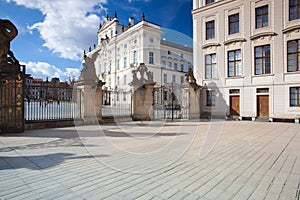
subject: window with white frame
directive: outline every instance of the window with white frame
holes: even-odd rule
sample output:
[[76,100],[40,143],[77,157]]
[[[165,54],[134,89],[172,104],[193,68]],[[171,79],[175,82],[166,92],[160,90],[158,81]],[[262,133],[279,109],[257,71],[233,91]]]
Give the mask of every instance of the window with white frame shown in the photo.
[[127,66],[127,57],[124,57],[124,68],[128,67]]
[[216,54],[207,54],[209,55],[205,55],[205,78],[208,79],[213,79],[217,78],[217,67],[216,58]]
[[107,65],[108,64],[104,63],[104,73],[107,73]]
[[164,81],[165,85],[168,81],[167,78],[168,80],[167,75],[168,74],[164,74]]
[[205,0],[206,5],[210,4],[215,2],[215,0]]
[[228,77],[232,77],[241,76],[242,74],[242,66],[241,49],[237,50],[228,51]]
[[215,21],[214,20],[206,22],[206,40],[213,39],[215,38]]
[[271,66],[270,55],[271,50],[270,49],[270,45],[262,45],[264,46],[259,46],[255,47],[255,75],[268,74],[272,73],[271,72]]
[[154,53],[153,52],[149,52],[149,64],[154,64]]
[[179,77],[181,78],[181,84],[185,83],[184,82],[184,76]]
[[287,57],[288,61],[287,62],[288,66],[287,71],[289,72],[293,72],[300,71],[300,40],[292,40],[287,42]]
[[300,19],[300,0],[289,0],[289,21],[296,20],[296,19]]
[[176,75],[172,75],[172,82],[175,83],[176,81]]
[[178,70],[178,63],[174,63],[174,70]]
[[117,63],[117,70],[120,70],[120,60],[118,58]]
[[290,90],[290,106],[293,107],[300,107],[300,87],[291,87]]
[[267,27],[268,25],[268,20],[269,22],[268,16],[269,14],[268,7],[269,9],[268,5],[264,5],[266,6],[257,7],[255,10],[256,27],[256,29],[263,28],[263,27]]
[[137,51],[134,51],[133,54],[133,64],[136,64],[137,62]]
[[206,105],[209,106],[215,106],[216,104],[216,91],[214,90],[207,90],[206,93]]
[[228,17],[229,25],[228,24],[229,31],[229,35],[236,34],[234,33],[239,33],[239,13],[231,15]]

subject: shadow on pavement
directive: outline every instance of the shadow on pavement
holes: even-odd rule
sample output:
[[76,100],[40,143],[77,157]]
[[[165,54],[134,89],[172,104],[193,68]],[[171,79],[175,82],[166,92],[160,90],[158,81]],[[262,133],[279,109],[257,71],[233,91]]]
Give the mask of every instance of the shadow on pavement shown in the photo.
[[0,159],[0,170],[15,169],[25,168],[35,170],[45,169],[53,167],[58,165],[62,163],[66,160],[75,159],[83,159],[99,157],[110,157],[107,155],[85,156],[74,156],[74,154],[66,153],[55,153],[53,154],[42,155],[32,156],[21,156],[13,157],[1,156]]

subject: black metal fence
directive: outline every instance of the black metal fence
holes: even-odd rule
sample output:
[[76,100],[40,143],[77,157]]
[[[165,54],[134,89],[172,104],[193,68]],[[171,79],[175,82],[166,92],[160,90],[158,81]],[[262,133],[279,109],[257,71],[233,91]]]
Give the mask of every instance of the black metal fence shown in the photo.
[[74,89],[70,87],[61,87],[35,86],[31,86],[29,87],[25,87],[24,112],[25,121],[57,120],[61,120],[78,119],[82,117],[81,108],[82,92],[78,89]]
[[103,93],[102,117],[127,117],[131,116],[132,95],[131,91],[117,90],[104,90]]

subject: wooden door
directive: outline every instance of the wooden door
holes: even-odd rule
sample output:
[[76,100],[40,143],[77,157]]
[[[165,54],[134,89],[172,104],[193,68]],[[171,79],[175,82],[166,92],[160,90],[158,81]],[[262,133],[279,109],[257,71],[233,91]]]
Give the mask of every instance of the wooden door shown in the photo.
[[240,96],[230,96],[230,115],[236,116],[240,116]]
[[257,113],[258,117],[269,117],[269,95],[261,95],[257,96]]

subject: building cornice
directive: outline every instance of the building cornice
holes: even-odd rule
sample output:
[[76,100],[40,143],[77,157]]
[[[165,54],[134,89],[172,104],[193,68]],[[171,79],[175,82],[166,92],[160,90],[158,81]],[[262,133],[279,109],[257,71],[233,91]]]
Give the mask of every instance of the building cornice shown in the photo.
[[211,47],[217,47],[222,45],[219,43],[208,43],[204,45],[203,44],[202,49],[205,49]]
[[292,26],[284,29],[284,30],[281,31],[285,34],[289,32],[291,32],[297,30],[299,31],[300,29],[300,24],[299,24]]
[[271,36],[272,37],[273,36],[277,36],[278,34],[274,32],[261,32],[263,33],[259,33],[251,36],[250,39],[251,40],[255,40],[262,37],[266,37]]
[[246,39],[244,38],[235,38],[228,40],[224,42],[224,45],[228,45],[232,43],[239,42],[246,42]]
[[209,4],[195,9],[193,10],[192,11],[192,15],[194,15],[200,12],[202,12],[210,10],[213,8],[216,8],[232,2],[234,2],[237,0],[219,0],[219,1],[212,3]]
[[162,39],[161,41],[161,45],[165,45],[166,46],[171,47],[185,51],[192,52],[193,52],[193,48],[191,48],[187,46],[182,45],[167,41],[166,41]]

